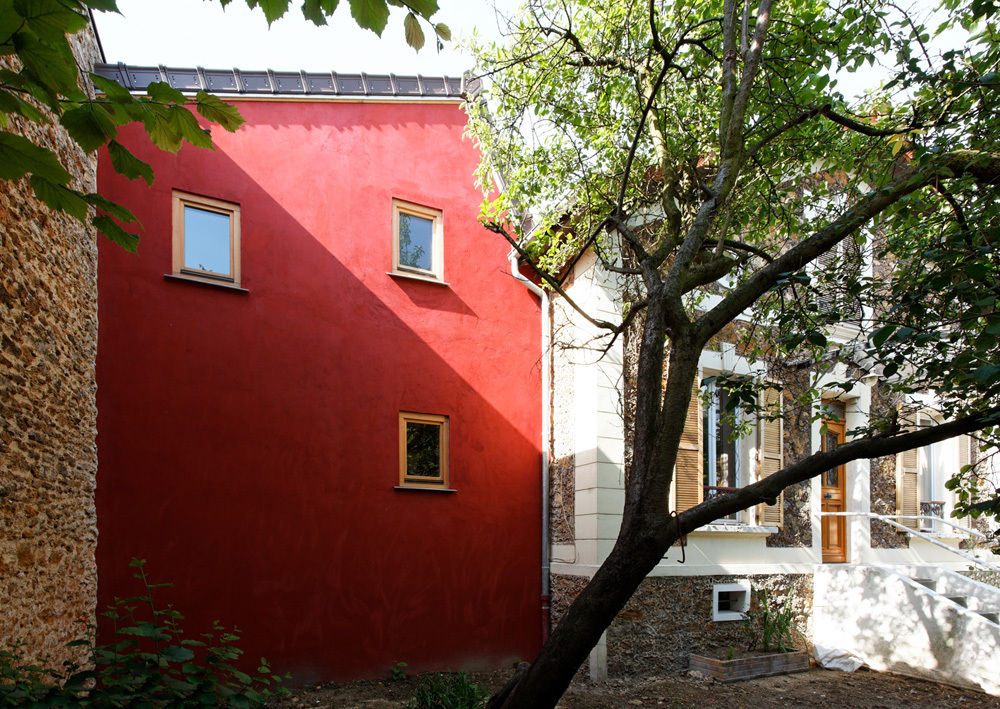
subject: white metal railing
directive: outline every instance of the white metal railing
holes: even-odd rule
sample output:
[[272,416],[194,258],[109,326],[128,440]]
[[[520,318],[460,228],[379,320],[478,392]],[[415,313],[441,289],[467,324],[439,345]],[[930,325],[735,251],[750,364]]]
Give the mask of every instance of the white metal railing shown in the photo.
[[933,519],[947,524],[965,533],[987,539],[986,535],[976,530],[961,526],[940,518],[917,515],[913,516],[895,515],[891,516],[868,512],[820,512],[821,516],[853,516],[866,517],[870,519],[878,519],[898,529],[962,557],[991,571],[1000,572],[1000,566],[985,561],[963,550],[946,544],[926,533],[913,529],[894,520],[899,519]]

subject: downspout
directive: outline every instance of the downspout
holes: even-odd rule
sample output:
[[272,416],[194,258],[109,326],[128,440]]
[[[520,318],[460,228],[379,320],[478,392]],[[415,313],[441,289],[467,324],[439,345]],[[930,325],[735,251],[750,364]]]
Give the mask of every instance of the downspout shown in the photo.
[[548,325],[549,298],[548,293],[523,275],[519,269],[517,252],[513,248],[509,254],[511,275],[541,299],[541,342],[542,358],[541,374],[543,395],[542,399],[541,454],[541,579],[541,633],[542,645],[548,640],[550,629],[550,558],[549,535],[549,403],[551,395],[549,384],[550,378],[549,340],[550,336]]

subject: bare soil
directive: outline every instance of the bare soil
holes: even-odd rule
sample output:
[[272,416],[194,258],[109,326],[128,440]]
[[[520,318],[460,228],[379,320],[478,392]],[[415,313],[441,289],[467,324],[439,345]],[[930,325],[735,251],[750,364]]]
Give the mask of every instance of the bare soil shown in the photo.
[[[829,708],[898,709],[902,707],[926,709],[1000,709],[1000,699],[977,692],[896,675],[861,670],[850,674],[834,671],[815,669],[807,672],[725,684],[697,676],[677,676],[612,679],[604,683],[575,680],[558,705],[564,709],[614,709],[688,707],[702,709],[746,709]],[[421,680],[420,675],[393,680],[368,680],[295,689],[292,696],[273,705],[287,709],[404,709]],[[498,688],[510,677],[510,672],[470,674],[470,678],[489,692]]]

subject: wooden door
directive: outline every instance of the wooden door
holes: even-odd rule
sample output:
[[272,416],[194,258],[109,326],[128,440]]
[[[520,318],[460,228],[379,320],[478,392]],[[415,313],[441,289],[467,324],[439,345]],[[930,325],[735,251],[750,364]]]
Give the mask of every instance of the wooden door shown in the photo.
[[[842,516],[822,516],[822,562],[846,562],[846,518]],[[841,465],[822,473],[822,501],[821,508],[822,512],[844,512],[846,508],[846,465]],[[834,449],[845,442],[844,405],[829,404],[840,420],[825,420],[826,430],[822,440],[822,448],[824,452]]]

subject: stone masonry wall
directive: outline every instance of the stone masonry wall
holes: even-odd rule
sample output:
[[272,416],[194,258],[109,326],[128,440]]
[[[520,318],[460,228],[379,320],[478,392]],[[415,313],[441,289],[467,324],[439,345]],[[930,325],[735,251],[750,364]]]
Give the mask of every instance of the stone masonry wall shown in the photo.
[[[694,576],[650,577],[644,580],[632,598],[607,631],[608,676],[650,675],[677,671],[686,667],[688,655],[732,646],[738,650],[746,646],[745,631],[740,621],[712,622],[712,585],[749,579],[755,603],[757,592],[766,588],[772,605],[782,606],[790,593],[801,647],[806,646],[808,621],[812,608],[813,582],[811,575],[720,576]],[[552,575],[552,619],[554,625],[588,581],[583,577]]]
[[[91,624],[95,621],[97,528],[94,498],[97,464],[96,438],[97,246],[94,232],[65,214],[54,214],[34,198],[26,178],[18,181],[0,181],[0,646],[23,642],[27,657],[57,665],[75,655],[64,645],[82,634],[81,620]],[[41,127],[12,117],[8,128],[56,151],[64,166],[75,176],[75,187],[90,191],[96,190],[96,157],[84,154],[56,123]],[[79,65],[88,68],[98,59],[97,40],[89,28],[71,38]],[[1,65],[14,68],[9,59]]]

